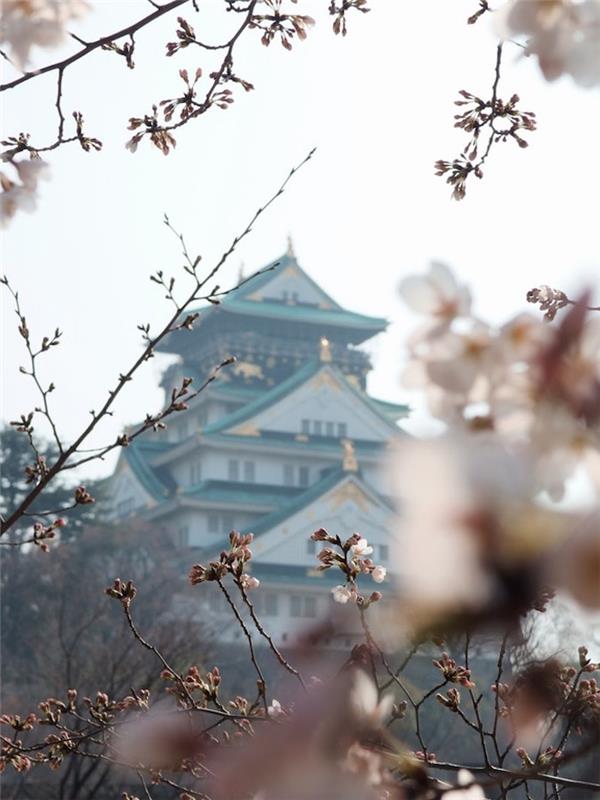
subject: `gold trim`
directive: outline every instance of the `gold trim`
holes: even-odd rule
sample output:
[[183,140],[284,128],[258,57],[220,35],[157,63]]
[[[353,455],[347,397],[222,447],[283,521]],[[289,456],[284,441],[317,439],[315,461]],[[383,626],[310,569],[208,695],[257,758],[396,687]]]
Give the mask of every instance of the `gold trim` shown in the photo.
[[258,428],[252,423],[245,423],[235,428],[229,429],[228,433],[235,435],[244,436],[251,436],[260,437],[261,434]]

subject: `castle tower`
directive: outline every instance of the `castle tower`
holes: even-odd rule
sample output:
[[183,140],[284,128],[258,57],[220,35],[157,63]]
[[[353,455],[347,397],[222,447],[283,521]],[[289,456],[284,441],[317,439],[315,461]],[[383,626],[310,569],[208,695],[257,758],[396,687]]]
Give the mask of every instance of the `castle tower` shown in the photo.
[[[408,413],[408,407],[374,399],[365,391],[370,359],[357,346],[386,329],[387,321],[343,309],[299,266],[290,243],[287,253],[217,305],[202,309],[192,331],[181,330],[167,338],[163,351],[178,354],[179,362],[167,370],[162,382],[167,393],[187,375],[200,385],[216,365],[232,354],[237,362],[220,372],[219,377],[191,403],[187,412],[169,418],[167,431],[141,437],[123,451],[112,482],[117,519],[136,513],[162,524],[175,534],[179,545],[189,551],[189,563],[211,560],[226,546],[230,530],[254,533],[252,572],[262,583],[253,598],[277,640],[292,643],[295,631],[325,612],[331,600],[331,585],[341,582],[341,573],[316,571],[316,544],[308,538],[320,526],[346,537],[358,530],[374,547],[373,560],[386,566],[389,558],[389,526],[394,513],[379,472],[386,447],[403,434],[396,422]],[[209,601],[215,614],[220,614],[221,592],[213,592]]]

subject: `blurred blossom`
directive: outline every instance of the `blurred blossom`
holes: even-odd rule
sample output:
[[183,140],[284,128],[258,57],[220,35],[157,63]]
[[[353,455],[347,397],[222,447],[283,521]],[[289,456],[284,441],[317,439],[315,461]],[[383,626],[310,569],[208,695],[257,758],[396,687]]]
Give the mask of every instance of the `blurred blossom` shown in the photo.
[[330,800],[401,800],[403,792],[391,779],[384,767],[381,756],[367,747],[361,738],[375,735],[391,709],[391,698],[379,699],[377,690],[370,677],[359,669],[344,670],[328,685],[316,685],[287,705],[292,710],[287,714],[254,726],[254,736],[237,738],[233,746],[225,749],[217,747],[206,756],[211,773],[216,776],[207,788],[208,795],[218,800],[254,797],[263,800],[313,800],[318,797]]
[[0,186],[2,190],[0,194],[0,227],[5,227],[15,214],[19,211],[31,212],[35,211],[37,203],[37,190],[40,179],[48,179],[49,166],[39,158],[28,160],[12,161],[5,166],[12,166],[12,175],[0,170]]
[[600,513],[596,512],[584,519],[564,546],[560,548],[553,560],[551,568],[552,572],[551,577],[553,583],[564,588],[579,605],[591,611],[600,611]]
[[527,36],[526,53],[536,56],[543,74],[550,82],[565,74],[570,75],[578,85],[587,88],[600,86],[600,0],[511,0],[499,8],[495,15],[496,28],[503,39],[510,39],[516,36]]
[[431,323],[442,327],[448,324],[457,316],[464,316],[469,314],[471,300],[469,290],[464,286],[459,284],[450,269],[444,264],[437,262],[432,262],[429,271],[425,276],[410,276],[402,280],[399,289],[401,296],[411,309],[430,318]]
[[547,563],[573,523],[572,516],[536,504],[531,463],[526,454],[516,455],[487,434],[481,434],[476,441],[467,437],[445,437],[431,441],[412,442],[401,448],[394,466],[395,490],[402,513],[395,545],[395,564],[399,576],[401,597],[411,610],[418,624],[427,624],[455,614],[508,616],[514,618],[527,610],[546,580]]
[[67,36],[66,24],[81,17],[89,10],[88,4],[82,0],[3,0],[0,21],[0,42],[9,44],[12,57],[18,68],[23,69],[29,62],[31,48],[35,46],[48,48],[57,46],[63,43]]
[[472,773],[465,769],[458,770],[457,783],[457,788],[444,792],[443,797],[447,797],[453,800],[486,800],[483,790],[477,783]]
[[359,728],[371,729],[375,730],[381,726],[390,713],[393,703],[392,695],[386,695],[380,701],[377,689],[372,679],[368,677],[366,673],[361,670],[357,670],[354,675],[349,700],[351,709],[355,718],[355,723]]
[[[565,301],[569,307],[557,328],[530,313],[519,313],[496,329],[470,314],[470,304],[455,304],[444,324],[417,329],[409,340],[409,360],[402,377],[406,388],[424,391],[431,414],[457,430],[476,435],[493,433],[508,446],[527,449],[535,475],[535,489],[547,491],[553,499],[561,499],[567,481],[578,468],[583,468],[600,489],[600,457],[598,451],[598,425],[600,421],[600,318],[585,319],[585,301],[583,297],[579,302]],[[400,291],[413,309],[415,288],[407,292],[402,288],[429,285],[430,274],[420,279],[406,278]],[[458,286],[456,279],[446,279],[450,286]]]
[[141,765],[151,769],[177,769],[184,759],[191,757],[198,749],[198,733],[194,731],[189,715],[166,705],[159,708],[154,706],[151,711],[132,717],[131,721],[116,729],[112,743],[112,748],[116,753],[120,762],[135,766]]

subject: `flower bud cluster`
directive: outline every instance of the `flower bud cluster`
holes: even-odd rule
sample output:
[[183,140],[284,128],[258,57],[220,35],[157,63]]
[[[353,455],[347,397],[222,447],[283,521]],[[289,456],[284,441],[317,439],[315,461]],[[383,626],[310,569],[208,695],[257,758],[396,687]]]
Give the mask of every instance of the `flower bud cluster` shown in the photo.
[[57,530],[63,527],[67,524],[65,519],[61,517],[54,520],[50,525],[46,525],[39,521],[34,523],[33,528],[33,543],[43,552],[48,552],[49,548],[47,541],[48,540],[55,538]]
[[219,560],[211,562],[206,566],[199,564],[192,565],[189,575],[189,582],[193,585],[209,581],[219,581],[230,573],[242,590],[257,588],[260,583],[258,579],[249,575],[245,570],[252,557],[250,546],[253,540],[253,534],[241,534],[233,530],[229,536],[230,548],[220,553]]
[[346,578],[346,585],[337,585],[332,591],[333,599],[339,603],[356,602],[367,608],[370,603],[379,601],[382,596],[380,592],[372,592],[368,598],[359,594],[356,583],[360,574],[368,574],[377,583],[381,583],[385,580],[387,572],[386,568],[375,564],[369,557],[373,552],[373,548],[366,539],[355,533],[344,541],[337,535],[329,535],[325,529],[321,528],[313,533],[310,538],[317,542],[326,542],[333,546],[323,548],[317,555],[317,559],[321,562],[317,569],[324,571],[333,567],[339,568]]
[[440,670],[447,681],[453,683],[457,683],[467,688],[472,688],[476,685],[471,679],[471,671],[465,667],[457,665],[456,661],[450,657],[448,653],[443,652],[439,659],[434,659],[432,664]]
[[124,583],[121,579],[117,578],[113,581],[113,585],[105,590],[105,593],[109,596],[119,600],[126,606],[129,606],[131,602],[134,598],[137,590],[131,579]]
[[456,688],[447,689],[446,695],[439,693],[436,694],[436,698],[438,702],[446,707],[453,712],[457,712],[461,701],[460,691]]

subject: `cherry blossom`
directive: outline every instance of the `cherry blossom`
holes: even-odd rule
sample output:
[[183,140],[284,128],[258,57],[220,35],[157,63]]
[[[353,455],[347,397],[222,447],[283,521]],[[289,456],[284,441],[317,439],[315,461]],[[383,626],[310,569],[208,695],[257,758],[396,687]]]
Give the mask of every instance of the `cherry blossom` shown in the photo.
[[10,163],[15,173],[10,177],[4,172],[0,171],[0,186],[3,190],[0,194],[0,227],[5,227],[13,216],[19,211],[24,211],[28,213],[35,211],[37,204],[37,190],[40,179],[48,179],[48,165],[40,159],[32,159],[13,162]]
[[377,583],[381,583],[385,580],[387,573],[387,569],[382,566],[377,566],[372,570],[371,575],[372,579]]
[[258,588],[260,584],[260,580],[255,577],[245,573],[240,576],[240,583],[244,589],[251,589]]
[[373,553],[373,547],[369,545],[367,540],[365,538],[361,538],[356,544],[352,545],[352,551],[354,555],[361,556],[365,556],[369,555]]
[[347,587],[342,585],[338,585],[332,589],[333,598],[336,602],[341,604],[345,604],[352,599],[352,593]]
[[565,74],[570,75],[578,85],[588,88],[600,85],[600,0],[584,0],[578,3],[571,0],[512,0],[499,9],[496,15],[496,27],[501,36],[506,40],[522,34],[527,37],[526,52],[536,56],[543,74],[547,80],[552,81]]
[[358,723],[363,727],[375,730],[381,726],[391,711],[393,703],[393,695],[385,695],[380,700],[377,688],[372,679],[362,670],[356,670],[353,679],[349,695],[349,706]]
[[418,313],[428,316],[440,324],[449,324],[455,317],[469,315],[471,300],[470,292],[465,286],[458,283],[453,273],[445,264],[438,262],[433,262],[430,266],[429,272],[424,276],[409,276],[402,280],[399,289],[401,296],[410,308]]
[[465,769],[458,770],[458,788],[444,792],[444,797],[452,798],[450,800],[486,800],[483,790],[476,782],[472,773]]
[[82,0],[13,0],[3,0],[0,24],[0,41],[9,43],[12,56],[19,68],[25,67],[29,62],[31,48],[35,46],[48,48],[59,46],[67,37],[66,23],[81,17],[88,11],[88,4]]

